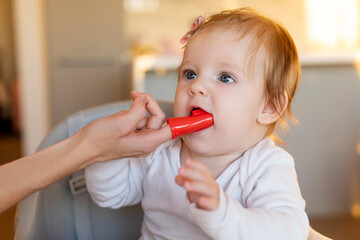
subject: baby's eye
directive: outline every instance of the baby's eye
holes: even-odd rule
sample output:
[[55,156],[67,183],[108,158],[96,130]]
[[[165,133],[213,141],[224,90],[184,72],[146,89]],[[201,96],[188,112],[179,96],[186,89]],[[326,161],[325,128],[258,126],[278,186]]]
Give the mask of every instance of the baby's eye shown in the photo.
[[221,74],[220,78],[219,80],[224,83],[234,83],[235,81],[232,76],[231,76],[228,74]]
[[192,71],[188,70],[190,71],[186,71],[185,74],[185,78],[191,80],[196,78],[196,74]]

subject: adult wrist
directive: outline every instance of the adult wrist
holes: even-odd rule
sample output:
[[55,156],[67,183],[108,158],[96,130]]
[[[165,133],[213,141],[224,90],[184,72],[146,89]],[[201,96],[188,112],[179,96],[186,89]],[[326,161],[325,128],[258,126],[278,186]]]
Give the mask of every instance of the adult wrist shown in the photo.
[[100,151],[94,144],[91,140],[91,139],[84,136],[83,135],[81,131],[79,131],[79,132],[69,138],[70,142],[70,143],[73,147],[71,151],[72,151],[74,156],[79,160],[79,169],[86,167],[91,164],[95,162],[101,156],[101,152]]

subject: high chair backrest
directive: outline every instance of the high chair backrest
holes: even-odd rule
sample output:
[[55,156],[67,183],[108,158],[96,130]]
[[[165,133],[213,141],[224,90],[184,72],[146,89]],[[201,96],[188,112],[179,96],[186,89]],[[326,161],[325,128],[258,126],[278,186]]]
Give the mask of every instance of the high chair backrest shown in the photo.
[[[15,239],[20,240],[26,239],[33,240],[51,239],[55,240],[108,239],[139,239],[143,213],[140,205],[118,209],[113,209],[101,208],[94,204],[87,191],[84,176],[84,170],[80,170],[72,175],[64,178],[53,184],[31,195],[19,203],[15,219]],[[50,146],[67,138],[89,123],[99,118],[104,117],[124,109],[129,109],[132,101],[122,101],[93,108],[81,111],[71,116],[65,121],[59,124],[43,141],[38,149],[40,150]],[[173,104],[168,102],[158,102],[168,118],[173,116]]]

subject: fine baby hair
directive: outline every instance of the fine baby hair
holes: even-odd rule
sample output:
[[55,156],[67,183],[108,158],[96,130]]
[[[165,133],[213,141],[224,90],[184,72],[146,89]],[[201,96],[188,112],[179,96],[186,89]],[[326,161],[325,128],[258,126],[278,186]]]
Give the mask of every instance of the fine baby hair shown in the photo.
[[283,143],[274,131],[278,122],[283,129],[287,129],[287,125],[286,118],[290,119],[293,123],[297,123],[296,118],[292,115],[291,104],[299,82],[301,74],[301,68],[296,47],[293,40],[287,30],[280,24],[260,14],[251,8],[247,7],[231,10],[226,10],[212,15],[208,17],[201,16],[194,21],[189,32],[179,41],[184,44],[202,33],[220,29],[235,29],[238,33],[238,41],[249,34],[252,38],[252,45],[249,51],[249,68],[253,67],[253,63],[257,53],[261,48],[265,53],[265,67],[264,71],[265,87],[265,97],[268,103],[277,113],[280,118],[270,126],[267,136],[270,136],[279,143]]

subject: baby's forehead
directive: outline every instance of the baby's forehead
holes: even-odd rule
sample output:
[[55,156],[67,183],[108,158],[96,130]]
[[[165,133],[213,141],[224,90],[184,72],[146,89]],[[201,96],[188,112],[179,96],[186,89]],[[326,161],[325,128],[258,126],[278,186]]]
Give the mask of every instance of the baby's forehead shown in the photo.
[[244,58],[244,63],[248,64],[247,68],[253,68],[260,63],[262,67],[265,62],[266,50],[265,41],[261,41],[258,37],[255,31],[246,31],[240,28],[228,26],[223,26],[215,26],[198,33],[198,36],[195,35],[195,39],[197,37],[201,38],[200,41],[208,41],[213,38],[220,38],[225,41],[223,42],[231,47],[234,47],[234,51],[231,52],[231,54],[242,54]]
[[[196,39],[197,38],[201,38],[201,41],[209,41],[213,37],[215,39],[220,38],[225,41],[225,43],[231,46],[239,48],[240,46],[242,51],[246,51],[246,55],[256,55],[260,51],[264,51],[265,45],[265,39],[261,40],[256,32],[257,31],[249,31],[246,29],[244,29],[234,26],[218,25],[216,26],[209,27],[201,31],[196,33],[192,38]],[[191,42],[194,39],[190,39]],[[236,52],[233,53],[236,54]]]

